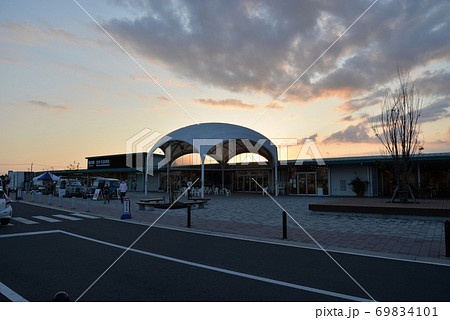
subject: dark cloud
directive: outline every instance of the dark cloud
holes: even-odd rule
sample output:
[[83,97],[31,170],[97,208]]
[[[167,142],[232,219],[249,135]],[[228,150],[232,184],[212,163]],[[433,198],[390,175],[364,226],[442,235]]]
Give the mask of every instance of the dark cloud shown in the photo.
[[351,116],[347,116],[342,118],[341,119],[342,122],[346,122],[353,121],[354,119],[352,115],[349,115]]
[[351,125],[345,129],[341,131],[336,132],[325,138],[322,142],[325,143],[373,143],[379,141],[374,137],[369,135],[371,128],[365,123],[361,123],[357,125]]
[[316,133],[306,138],[307,139],[312,139],[313,141],[317,141],[316,140],[318,136],[318,134]]
[[46,102],[42,101],[31,100],[27,102],[29,103],[28,104],[46,109],[56,110],[61,111],[66,111],[70,110],[70,108],[69,106],[59,105],[50,104]]
[[416,86],[419,91],[419,94],[429,96],[441,96],[445,94],[450,95],[450,90],[449,92],[450,84],[450,73],[448,73],[444,70],[440,70],[433,72],[427,71],[420,75],[419,76],[415,83]]
[[162,102],[168,102],[172,101],[168,98],[164,96],[161,96],[157,97],[158,100]]
[[356,97],[351,99],[347,101],[343,104],[337,107],[337,109],[342,111],[349,112],[354,112],[364,108],[374,106],[382,102],[384,97],[386,94],[386,90],[380,89],[366,96],[362,97]]
[[[111,29],[139,53],[152,59],[157,59],[170,66],[177,71],[211,84],[236,90],[252,89],[277,91],[293,80],[331,44],[369,5],[372,1],[285,1],[281,3],[272,1],[247,1],[232,0],[225,1],[118,1],[142,13],[134,20],[113,20],[109,22]],[[325,77],[315,83],[316,89],[368,88],[391,77],[395,71],[389,62],[413,66],[418,62],[423,63],[432,59],[441,59],[449,57],[448,17],[444,12],[449,10],[450,4],[446,1],[379,1],[317,64],[305,80],[316,72]]]
[[431,122],[450,117],[450,112],[446,109],[450,108],[450,96],[441,100],[434,101],[434,102],[426,106],[421,110],[420,119],[420,123]]
[[205,105],[216,107],[227,108],[231,107],[232,108],[251,109],[255,109],[257,105],[251,104],[247,104],[241,101],[242,100],[233,99],[229,99],[217,100],[209,98],[205,99],[201,98],[202,99],[196,99],[195,102]]
[[[277,97],[317,59],[324,51],[373,1],[366,0],[356,1],[351,0],[333,1],[320,0],[290,1],[251,0],[207,1],[182,0],[167,1],[117,0],[116,3],[136,13],[136,19],[115,19],[107,22],[107,27],[123,45],[152,61],[158,61],[176,74],[194,79],[208,85],[234,91],[258,91]],[[347,101],[338,108],[349,113],[380,103],[383,97],[383,88],[397,78],[396,66],[400,65],[413,70],[441,61],[448,61],[450,57],[450,3],[444,0],[432,1],[385,0],[377,2],[286,94],[282,101],[307,101],[318,97],[337,96]],[[450,71],[423,74],[426,79],[417,85],[423,85],[423,93],[437,96],[447,94]]]

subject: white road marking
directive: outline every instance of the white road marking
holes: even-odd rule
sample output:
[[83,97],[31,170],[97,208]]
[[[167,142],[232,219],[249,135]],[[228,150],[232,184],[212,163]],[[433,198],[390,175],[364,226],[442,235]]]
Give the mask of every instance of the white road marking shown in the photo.
[[[340,293],[314,288],[291,283],[258,276],[207,265],[180,259],[131,248],[129,251],[165,260],[192,266],[209,270],[236,276],[259,281],[272,284],[309,292],[330,296],[353,301],[371,302],[372,300]],[[124,250],[128,249],[127,247],[104,241],[91,238],[68,232],[60,230],[51,230],[47,231],[42,231],[23,233],[0,235],[0,238],[4,238],[20,236],[26,236],[55,233],[60,233],[85,240]]]
[[295,289],[320,294],[335,297],[347,300],[363,302],[372,302],[372,300],[326,290],[319,289],[301,285],[291,283],[258,276],[226,269],[193,262],[186,260],[179,259],[132,248],[130,249],[127,247],[91,238],[79,235],[64,231],[60,231],[61,233],[82,239],[109,246],[121,249],[126,250],[145,255],[173,262],[200,268],[218,272],[236,276],[254,280]]
[[13,237],[28,236],[46,234],[59,233],[62,231],[58,230],[47,230],[45,231],[26,232],[24,233],[16,233],[0,235],[0,238],[8,238]]
[[79,221],[84,220],[76,217],[65,215],[59,214],[57,215],[52,215],[55,217],[68,220],[73,221]]
[[70,216],[74,216],[82,218],[94,219],[98,219],[101,217],[96,216],[88,215],[80,213],[75,213]]
[[33,218],[41,220],[48,222],[54,223],[57,222],[61,222],[61,220],[54,219],[49,217],[43,216],[33,216]]
[[28,300],[27,300],[12,290],[1,282],[0,283],[0,293],[13,302],[28,302]]
[[12,219],[19,222],[26,224],[39,224],[39,222],[33,221],[25,218],[19,217],[13,217]]

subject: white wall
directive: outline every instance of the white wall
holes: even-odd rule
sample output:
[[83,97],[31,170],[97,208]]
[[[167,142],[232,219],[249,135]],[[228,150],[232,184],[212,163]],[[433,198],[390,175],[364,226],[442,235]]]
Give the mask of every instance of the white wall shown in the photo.
[[[371,176],[370,171],[370,167],[366,165],[356,164],[350,165],[344,165],[334,166],[329,168],[330,172],[330,188],[332,196],[356,196],[355,192],[352,191],[352,186],[348,184],[353,178],[358,177],[363,181],[367,181],[369,182],[366,186],[366,190],[363,196],[372,196],[371,190],[372,186]],[[345,181],[345,191],[341,189],[341,181]],[[344,182],[342,182],[342,186],[344,186]]]
[[24,172],[17,172],[9,171],[8,174],[10,181],[9,188],[13,188],[15,189],[20,188],[24,188],[24,180],[25,176]]

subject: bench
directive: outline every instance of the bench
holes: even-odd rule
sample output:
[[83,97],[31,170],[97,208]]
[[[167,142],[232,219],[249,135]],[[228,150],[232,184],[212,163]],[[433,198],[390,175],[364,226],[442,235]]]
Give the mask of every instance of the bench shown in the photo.
[[[212,200],[209,198],[193,197],[189,198],[189,200],[193,202],[199,202],[195,204],[198,204],[199,208],[200,209],[204,208],[204,205],[210,200]],[[190,202],[188,201],[189,202],[184,202],[186,203]]]
[[159,204],[164,201],[164,198],[155,198],[153,199],[143,199],[137,202],[138,206],[139,206],[139,210],[145,210],[145,206],[149,206],[151,210],[155,210],[154,209],[157,204]]
[[164,201],[164,198],[152,198],[148,199],[144,199],[138,200],[141,202],[156,202],[160,203]]

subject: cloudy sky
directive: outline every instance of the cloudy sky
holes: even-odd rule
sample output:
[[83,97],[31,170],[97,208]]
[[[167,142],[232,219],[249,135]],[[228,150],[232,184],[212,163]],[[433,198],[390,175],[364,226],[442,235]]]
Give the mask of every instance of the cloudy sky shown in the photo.
[[[367,119],[378,114],[387,89],[395,83],[397,66],[410,70],[423,99],[424,107],[421,118],[426,153],[450,151],[450,1],[380,0],[373,4],[374,0],[232,1],[214,1],[76,0],[44,0],[40,1],[2,0],[0,4],[0,105],[4,138],[1,143],[0,174],[9,170],[27,170],[33,162],[35,171],[50,168],[63,169],[74,160],[86,167],[85,156],[125,153],[127,139],[146,128],[164,134],[186,125],[205,122],[225,122],[247,126],[271,138],[314,138],[323,157],[379,154],[382,148],[371,132]],[[296,158],[299,148],[291,147],[289,157]]]

